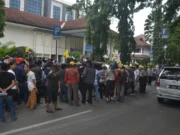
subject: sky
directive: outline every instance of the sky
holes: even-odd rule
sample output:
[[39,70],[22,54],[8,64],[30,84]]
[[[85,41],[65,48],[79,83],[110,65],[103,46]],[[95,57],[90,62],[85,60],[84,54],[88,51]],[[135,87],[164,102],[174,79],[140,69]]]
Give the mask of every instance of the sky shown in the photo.
[[[134,35],[136,36],[142,34],[144,34],[144,24],[146,19],[149,14],[150,14],[151,10],[150,8],[146,8],[148,9],[144,9],[139,12],[134,14],[134,21],[135,29],[135,33]],[[113,19],[114,20],[112,24],[111,25],[111,29],[115,31],[119,31],[117,29],[117,25],[118,21],[119,20]],[[63,0],[69,2],[73,4],[77,1],[75,0]]]

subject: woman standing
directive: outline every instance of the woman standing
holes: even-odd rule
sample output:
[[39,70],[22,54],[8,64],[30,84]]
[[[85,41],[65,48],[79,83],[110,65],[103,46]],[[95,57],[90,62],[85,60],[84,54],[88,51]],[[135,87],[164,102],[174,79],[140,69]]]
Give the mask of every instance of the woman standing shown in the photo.
[[47,86],[46,97],[46,101],[47,113],[53,113],[53,112],[50,108],[49,106],[51,102],[52,101],[54,105],[56,111],[57,110],[62,110],[60,107],[59,109],[57,103],[57,99],[58,93],[59,93],[61,89],[60,88],[60,78],[57,72],[58,72],[58,68],[55,64],[52,68],[52,72],[47,76]]

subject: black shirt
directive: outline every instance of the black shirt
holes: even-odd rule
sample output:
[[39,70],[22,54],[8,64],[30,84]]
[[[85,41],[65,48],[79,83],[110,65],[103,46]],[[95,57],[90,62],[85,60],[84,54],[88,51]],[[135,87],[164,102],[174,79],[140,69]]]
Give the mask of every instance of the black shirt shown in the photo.
[[[7,72],[0,72],[0,88],[5,89],[10,85],[11,85],[12,81],[15,80],[15,76],[11,73]],[[7,91],[8,95],[11,95],[11,89]]]
[[60,78],[58,74],[57,73],[55,77],[53,74],[50,74],[50,76],[49,74],[47,78],[48,80],[47,88],[52,90],[53,91],[58,91],[58,83],[60,80]]

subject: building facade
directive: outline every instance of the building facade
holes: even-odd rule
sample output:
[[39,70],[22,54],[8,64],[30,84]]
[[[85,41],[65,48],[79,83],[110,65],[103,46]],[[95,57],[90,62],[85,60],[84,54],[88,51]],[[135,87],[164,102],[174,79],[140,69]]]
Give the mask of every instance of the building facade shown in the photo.
[[47,17],[61,21],[67,21],[74,20],[76,19],[75,12],[75,11],[70,12],[68,11],[67,11],[66,7],[72,5],[71,3],[68,3],[62,0],[5,0],[5,6],[8,8],[10,8],[18,10],[23,11],[34,14]]
[[135,37],[136,44],[136,48],[135,52],[133,52],[131,57],[133,62],[139,59],[150,59],[152,57],[150,53],[151,49],[151,45],[147,43],[147,41],[144,35],[143,34]]
[[[63,56],[64,53],[66,49],[71,50],[75,50],[84,53],[85,51],[86,42],[85,38],[86,28],[86,20],[85,18],[73,20],[74,21],[61,21],[54,19],[49,18],[30,13],[17,10],[9,8],[5,8],[6,12],[6,25],[4,33],[5,36],[2,38],[0,38],[0,43],[5,43],[11,41],[15,43],[16,47],[24,46],[28,46],[30,48],[35,52],[37,57],[46,57],[50,58],[55,56],[56,54],[56,40],[53,39],[53,27],[54,25],[59,26],[61,26],[62,30],[62,34],[61,36],[57,41],[57,51],[59,56]],[[117,33],[111,30],[109,31],[113,34],[117,34]]]

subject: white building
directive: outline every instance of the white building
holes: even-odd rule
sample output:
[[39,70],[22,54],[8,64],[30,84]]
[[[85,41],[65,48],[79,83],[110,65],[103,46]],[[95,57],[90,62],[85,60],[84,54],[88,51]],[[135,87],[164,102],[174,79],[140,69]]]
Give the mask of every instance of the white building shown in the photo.
[[150,59],[152,57],[150,53],[151,47],[151,45],[147,43],[147,41],[144,35],[143,34],[135,37],[136,45],[136,51],[132,53],[132,56],[131,57],[133,61],[137,60],[138,59]]
[[67,21],[76,19],[75,12],[76,11],[71,12],[67,11],[66,8],[68,6],[72,5],[72,4],[63,0],[5,0],[5,5],[6,7],[22,11],[28,12],[30,13],[39,15],[47,17],[61,21]]
[[[0,38],[0,42],[3,43],[7,43],[5,42],[11,41],[15,42],[15,43],[17,47],[22,46],[27,46],[36,52],[37,57],[51,57],[55,56],[56,52],[56,40],[53,39],[53,37],[52,33],[53,33],[52,29],[54,25],[62,26],[62,34],[61,38],[57,41],[58,48],[57,48],[59,57],[60,56],[64,56],[63,55],[66,49],[72,49],[77,50],[84,53],[86,44],[85,38],[86,26],[86,19],[78,19],[64,22],[49,18],[30,13],[17,10],[9,8],[6,8],[6,25],[4,33],[5,36],[2,38]],[[111,30],[109,31],[113,34],[117,34],[117,33]]]

